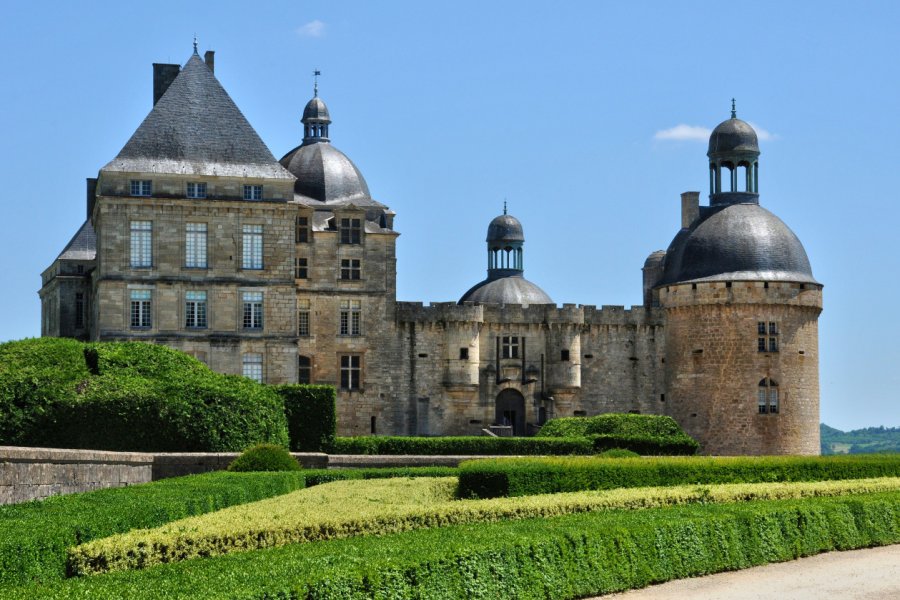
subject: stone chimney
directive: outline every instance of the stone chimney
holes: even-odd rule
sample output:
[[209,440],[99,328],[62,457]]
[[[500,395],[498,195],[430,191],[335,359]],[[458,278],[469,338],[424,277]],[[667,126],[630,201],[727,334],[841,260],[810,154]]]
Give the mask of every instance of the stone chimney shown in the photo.
[[695,192],[685,192],[681,194],[681,228],[688,228],[699,218],[699,200],[700,192]]
[[214,56],[215,52],[211,50],[207,50],[204,55],[204,60],[206,64],[210,71],[214,73]]
[[153,63],[153,106],[157,103],[180,72],[180,66],[176,64],[163,64]]

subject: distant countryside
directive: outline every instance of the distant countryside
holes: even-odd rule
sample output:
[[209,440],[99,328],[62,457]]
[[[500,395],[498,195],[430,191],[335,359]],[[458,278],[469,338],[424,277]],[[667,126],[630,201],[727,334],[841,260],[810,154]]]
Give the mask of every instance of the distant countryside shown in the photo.
[[895,453],[900,452],[900,427],[871,427],[844,432],[822,423],[820,427],[821,435],[821,455],[844,454],[887,453]]

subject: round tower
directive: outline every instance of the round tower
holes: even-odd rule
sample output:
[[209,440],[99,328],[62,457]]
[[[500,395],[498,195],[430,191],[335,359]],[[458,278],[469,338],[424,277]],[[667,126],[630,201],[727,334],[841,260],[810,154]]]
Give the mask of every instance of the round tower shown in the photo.
[[822,308],[822,285],[814,279],[806,252],[796,235],[776,216],[759,205],[757,133],[746,123],[738,119],[732,106],[732,116],[714,129],[709,142],[710,202],[684,223],[666,252],[662,277],[655,289],[666,314],[666,411],[701,443],[703,453],[722,455],[753,454],[819,454],[818,317]]

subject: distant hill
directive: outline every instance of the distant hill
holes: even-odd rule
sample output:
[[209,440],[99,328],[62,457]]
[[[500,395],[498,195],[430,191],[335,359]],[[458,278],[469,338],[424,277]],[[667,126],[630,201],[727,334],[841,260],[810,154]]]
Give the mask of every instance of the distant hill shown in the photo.
[[888,453],[900,453],[900,427],[872,427],[845,432],[831,427],[823,423],[820,425],[821,441],[821,451],[822,455],[841,454]]

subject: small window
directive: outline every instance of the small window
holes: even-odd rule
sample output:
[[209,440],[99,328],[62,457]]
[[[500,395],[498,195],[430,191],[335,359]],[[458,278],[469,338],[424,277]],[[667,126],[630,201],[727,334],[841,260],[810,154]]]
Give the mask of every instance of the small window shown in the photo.
[[259,330],[263,329],[263,292],[244,292],[242,295],[243,308],[242,313],[242,324],[244,329]]
[[188,182],[186,192],[187,190],[187,197],[194,199],[202,199],[207,197],[207,184],[204,182]]
[[298,299],[298,336],[302,337],[306,337],[310,336],[310,306],[311,304],[309,299]]
[[310,357],[302,356],[298,356],[298,384],[311,384],[311,374],[312,366]]
[[185,226],[185,268],[207,268],[207,223],[187,223]]
[[132,290],[130,294],[130,324],[132,329],[149,329],[152,325],[151,310],[152,294],[151,290]]
[[263,359],[262,354],[256,353],[247,353],[243,355],[242,375],[259,383],[263,383]]
[[340,388],[351,390],[361,388],[360,375],[361,377],[361,357],[357,355],[342,355],[340,358]]
[[152,184],[151,180],[131,180],[130,185],[131,196],[148,197],[152,195]]
[[341,259],[341,263],[340,278],[343,280],[360,280],[361,276],[361,261],[358,259]]
[[243,225],[242,230],[242,269],[257,270],[263,268],[263,225]]
[[779,411],[779,404],[778,383],[769,378],[765,378],[759,381],[757,398],[758,410],[759,414],[777,414]]
[[243,185],[243,200],[251,200],[255,201],[262,200],[263,192],[263,185]]
[[296,258],[295,271],[295,279],[308,279],[308,258],[303,257],[301,258]]
[[310,239],[309,217],[296,217],[295,238],[295,243],[309,243]]
[[567,349],[562,349],[560,355],[560,360],[563,362],[568,362],[570,359],[570,351]]
[[757,327],[757,348],[758,352],[765,352],[774,353],[779,351],[779,344],[778,340],[779,332],[779,328],[777,322],[758,322]]
[[469,348],[465,347],[459,349],[459,359],[462,360],[468,360],[469,358]]
[[342,244],[361,244],[361,219],[357,218],[342,218],[340,221],[340,239]]
[[133,268],[148,268],[152,267],[152,221],[130,221],[130,266]]
[[512,358],[519,358],[519,336],[502,336],[501,341],[501,357],[505,359]]
[[85,307],[84,298],[84,294],[79,292],[75,294],[75,328],[80,329],[84,328],[84,305]]
[[205,291],[189,291],[185,293],[185,328],[207,328],[207,297]]
[[356,336],[361,335],[361,300],[343,300],[340,302],[339,329],[339,334],[343,336]]
[[84,265],[80,264],[79,263],[76,267],[76,273],[80,275],[84,274]]

